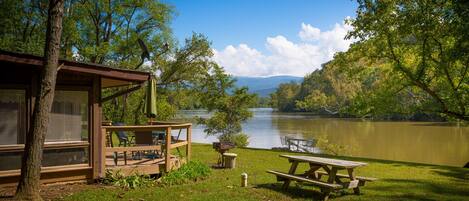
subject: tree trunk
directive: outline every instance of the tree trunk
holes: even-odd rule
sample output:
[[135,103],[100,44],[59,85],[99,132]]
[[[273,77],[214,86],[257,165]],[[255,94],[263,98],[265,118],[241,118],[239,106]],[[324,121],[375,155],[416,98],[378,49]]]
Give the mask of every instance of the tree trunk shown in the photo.
[[60,42],[62,30],[62,21],[64,5],[64,0],[50,0],[49,3],[46,39],[44,54],[44,65],[40,76],[40,87],[38,95],[35,102],[32,119],[31,127],[26,137],[26,141],[24,153],[22,161],[21,174],[20,180],[16,192],[16,198],[20,200],[42,200],[39,194],[40,180],[40,174],[45,136],[48,129],[49,117],[53,100],[56,81],[58,63],[60,46]]

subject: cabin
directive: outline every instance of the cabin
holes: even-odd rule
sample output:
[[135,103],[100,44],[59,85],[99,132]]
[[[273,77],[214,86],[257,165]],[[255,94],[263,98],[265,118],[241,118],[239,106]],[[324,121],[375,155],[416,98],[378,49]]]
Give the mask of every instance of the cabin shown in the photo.
[[[93,182],[104,176],[108,170],[118,170],[124,174],[157,174],[170,171],[177,168],[183,163],[191,159],[191,124],[187,123],[150,121],[147,125],[134,125],[114,124],[103,119],[101,106],[103,102],[131,92],[145,86],[147,81],[151,78],[151,73],[124,69],[102,65],[63,60],[59,60],[56,88],[50,119],[48,133],[46,133],[41,172],[41,183],[48,183],[82,181]],[[42,57],[31,55],[0,51],[0,67],[2,71],[0,75],[0,186],[16,185],[20,175],[21,163],[26,136],[31,125],[32,113],[39,86],[39,76],[42,66]],[[116,93],[103,98],[102,90],[115,87],[120,87]]]

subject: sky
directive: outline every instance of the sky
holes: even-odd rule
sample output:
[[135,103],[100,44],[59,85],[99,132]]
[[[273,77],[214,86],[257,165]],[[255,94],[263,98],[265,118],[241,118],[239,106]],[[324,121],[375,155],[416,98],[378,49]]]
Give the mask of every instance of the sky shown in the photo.
[[171,25],[174,34],[180,42],[191,36],[193,32],[205,34],[211,42],[214,53],[213,59],[229,73],[238,76],[262,76],[285,75],[303,76],[320,68],[321,64],[331,60],[335,52],[346,51],[353,41],[343,39],[347,32],[353,28],[344,23],[344,19],[355,16],[356,2],[349,0],[163,0],[175,7],[176,13]]

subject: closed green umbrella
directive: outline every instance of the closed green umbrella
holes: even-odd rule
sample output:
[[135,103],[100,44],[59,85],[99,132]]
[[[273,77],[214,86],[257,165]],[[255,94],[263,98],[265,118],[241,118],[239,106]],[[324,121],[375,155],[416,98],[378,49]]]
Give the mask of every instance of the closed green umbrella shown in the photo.
[[156,118],[156,83],[155,79],[151,78],[148,82],[147,86],[146,97],[146,103],[145,112],[147,117],[151,119],[152,118]]

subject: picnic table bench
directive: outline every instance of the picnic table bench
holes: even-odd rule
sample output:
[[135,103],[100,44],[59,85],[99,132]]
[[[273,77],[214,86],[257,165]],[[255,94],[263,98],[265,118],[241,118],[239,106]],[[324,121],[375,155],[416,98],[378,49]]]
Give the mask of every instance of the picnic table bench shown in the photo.
[[[360,162],[326,158],[307,156],[280,155],[280,156],[288,159],[291,164],[291,167],[287,173],[271,170],[267,170],[267,172],[276,175],[278,181],[284,181],[282,188],[287,189],[291,181],[294,180],[299,182],[303,182],[318,186],[323,194],[325,201],[328,199],[331,192],[340,189],[353,189],[355,194],[360,194],[359,187],[365,185],[365,182],[371,182],[376,180],[376,178],[356,176],[354,173],[354,168],[367,165],[366,163]],[[304,174],[295,174],[296,169],[300,163],[309,163],[309,168]],[[346,170],[348,174],[338,174],[338,170]],[[327,181],[320,180],[323,176],[327,176]],[[325,171],[318,171],[322,168]],[[340,180],[345,178],[347,181]]]

